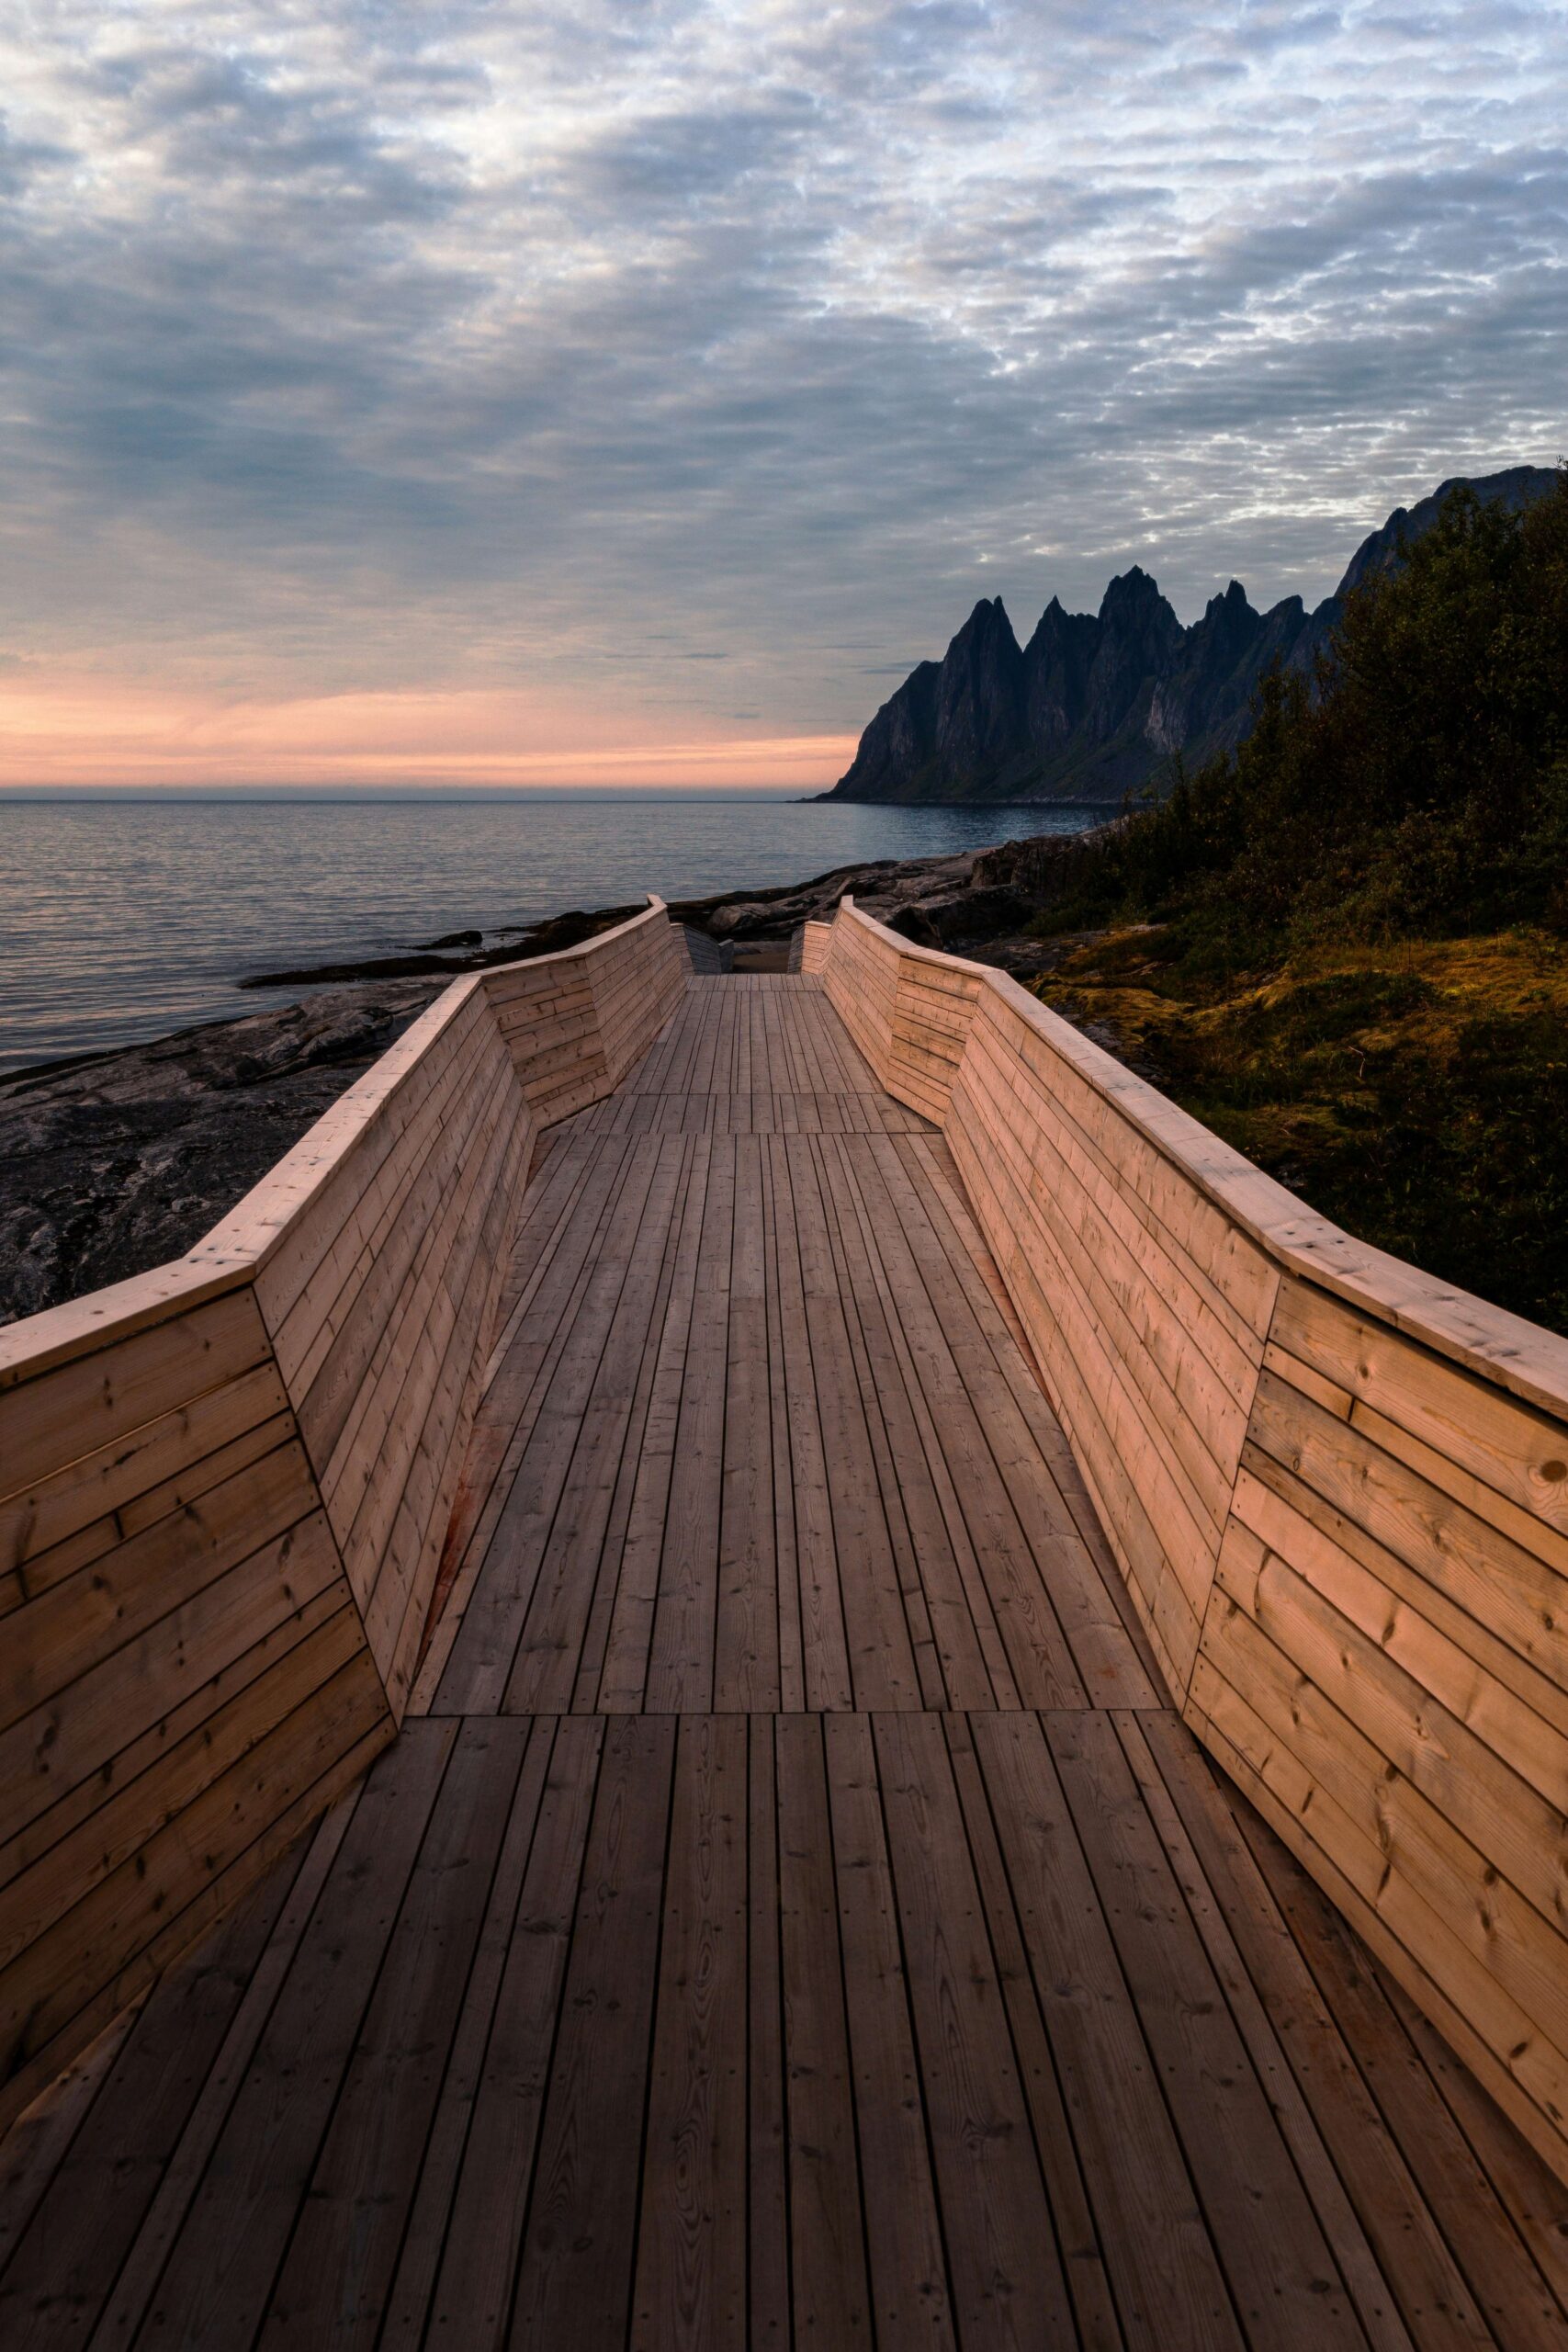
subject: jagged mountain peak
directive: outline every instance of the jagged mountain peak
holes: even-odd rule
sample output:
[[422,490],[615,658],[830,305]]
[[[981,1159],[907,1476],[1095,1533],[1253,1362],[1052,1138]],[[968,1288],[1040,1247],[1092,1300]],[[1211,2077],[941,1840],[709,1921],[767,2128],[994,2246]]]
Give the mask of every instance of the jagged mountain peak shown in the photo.
[[976,607],[959,633],[959,638],[966,638],[970,635],[983,635],[993,628],[1005,628],[1010,638],[1014,631],[1000,595],[982,595],[976,604]]
[[1138,607],[1165,601],[1153,576],[1134,562],[1123,572],[1112,576],[1101,600],[1100,616],[1103,619],[1108,610],[1122,607]]
[[1360,544],[1335,594],[1341,600],[1372,572],[1387,569],[1398,561],[1401,548],[1430,527],[1444,499],[1456,488],[1470,488],[1483,503],[1500,504],[1513,512],[1541,496],[1555,478],[1551,469],[1518,465],[1483,476],[1456,476],[1446,479],[1436,491],[1411,508],[1397,507],[1383,526]]
[[[1276,660],[1309,672],[1338,617],[1343,597],[1370,572],[1398,561],[1402,546],[1429,526],[1455,479],[1408,510],[1400,508],[1359,547],[1335,595],[1308,614],[1300,596],[1287,596],[1260,616],[1236,579],[1210,599],[1201,619],[1185,628],[1151,574],[1135,562],[1109,582],[1097,615],[1068,613],[1054,594],[1021,651],[1001,597],[980,598],[940,663],[922,662],[867,726],[851,768],[829,797],[880,801],[1039,801],[1118,803],[1180,750],[1196,761],[1242,740],[1258,681]],[[1467,481],[1479,496],[1516,508],[1544,493],[1556,480],[1550,469],[1515,467]]]
[[982,598],[977,601],[968,617],[952,642],[953,646],[968,643],[976,639],[1005,638],[1016,646],[1017,639],[1001,596]]

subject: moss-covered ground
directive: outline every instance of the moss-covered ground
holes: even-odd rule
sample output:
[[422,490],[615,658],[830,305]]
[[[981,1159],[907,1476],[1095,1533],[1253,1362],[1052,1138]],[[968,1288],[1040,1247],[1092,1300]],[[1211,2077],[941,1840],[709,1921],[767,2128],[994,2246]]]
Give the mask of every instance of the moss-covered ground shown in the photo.
[[1304,947],[1263,971],[1207,973],[1174,925],[1145,925],[1111,931],[1077,950],[1037,987],[1041,999],[1101,1035],[1192,1114],[1334,1220],[1364,1239],[1536,1320],[1568,1331],[1568,943],[1552,932],[1521,927],[1489,935]]

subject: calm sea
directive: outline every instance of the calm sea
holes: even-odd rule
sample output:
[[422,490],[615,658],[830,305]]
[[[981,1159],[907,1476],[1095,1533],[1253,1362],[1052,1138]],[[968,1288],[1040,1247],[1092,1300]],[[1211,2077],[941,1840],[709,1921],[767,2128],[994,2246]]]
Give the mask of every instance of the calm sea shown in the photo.
[[768,800],[643,798],[636,800],[0,802],[0,1069],[146,1040],[173,1028],[286,1002],[297,990],[235,992],[235,981],[257,970],[400,951],[457,928],[496,929],[566,910],[631,902],[648,888],[671,899],[792,882],[853,860],[933,854],[1047,831],[1074,831],[1104,813],[1060,808],[891,808]]

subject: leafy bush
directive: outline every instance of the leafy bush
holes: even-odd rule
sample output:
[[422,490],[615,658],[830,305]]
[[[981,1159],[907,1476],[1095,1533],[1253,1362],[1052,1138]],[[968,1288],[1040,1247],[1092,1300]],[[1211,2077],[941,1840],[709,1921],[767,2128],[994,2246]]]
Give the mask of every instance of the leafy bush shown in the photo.
[[1041,930],[1053,933],[1115,921],[1175,921],[1192,970],[1235,971],[1313,940],[1456,933],[1526,922],[1568,932],[1568,470],[1547,498],[1515,514],[1458,489],[1396,571],[1372,578],[1354,591],[1314,677],[1278,670],[1263,683],[1248,740],[1189,777],[1179,766],[1168,796],[1059,860]]
[[1514,515],[1457,491],[1398,570],[1356,590],[1314,678],[1277,672],[1263,684],[1248,741],[1190,776],[1178,769],[1169,795],[1054,858],[1041,933],[1108,931],[1066,958],[1039,992],[1075,1017],[1101,1023],[1187,1107],[1354,1233],[1514,1310],[1568,1330],[1568,473],[1547,498]]

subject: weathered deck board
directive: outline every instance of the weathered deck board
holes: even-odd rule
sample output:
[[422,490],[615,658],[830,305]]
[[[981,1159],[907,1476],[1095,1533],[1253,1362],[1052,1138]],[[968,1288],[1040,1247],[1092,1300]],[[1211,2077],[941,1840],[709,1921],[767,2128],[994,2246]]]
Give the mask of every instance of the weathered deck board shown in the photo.
[[[165,1982],[133,2025],[25,2227],[0,2290],[6,2344],[375,2342],[1561,2346],[1562,2199],[1507,2125],[1467,2100],[1450,2107],[1424,2041],[1290,1860],[1258,1823],[1238,1849],[1231,1801],[1189,1742],[1174,1761],[1149,1724],[1146,1787],[1102,1711],[414,1721],[374,1770],[287,1962],[265,2022],[228,2058],[227,2108],[216,2133],[197,2111],[288,1883]],[[159,2187],[200,2137],[205,2159],[172,2214]]]
[[[436,1713],[886,1707],[1158,1704],[1151,1672],[1064,1490],[1062,1452],[1015,1400],[1030,1374],[1000,1317],[975,1303],[919,1207],[870,1074],[813,982],[703,981],[624,1091],[570,1123],[525,1222],[507,1334],[479,1415],[475,1453],[495,1471],[457,1573],[462,1618],[413,1702]],[[666,1277],[667,1245],[688,1217],[701,1216],[694,1263]],[[647,1103],[669,1115],[627,1126],[622,1114]],[[563,1287],[571,1267],[592,1269],[581,1295]],[[868,1106],[863,1125],[835,1115],[844,1102]],[[623,1475],[632,1488],[628,1509],[612,1507]],[[984,1255],[972,1227],[960,1246]],[[931,1131],[902,1113],[903,1132]]]
[[531,1188],[457,1517],[463,1555],[400,1737],[361,1783],[0,2152],[0,2343],[10,2346],[730,2347],[1010,2346],[1568,2352],[1568,2198],[1235,1792],[1219,1781],[1166,1698],[941,1136],[886,1099],[811,979],[699,980],[620,1092],[557,1130]]

